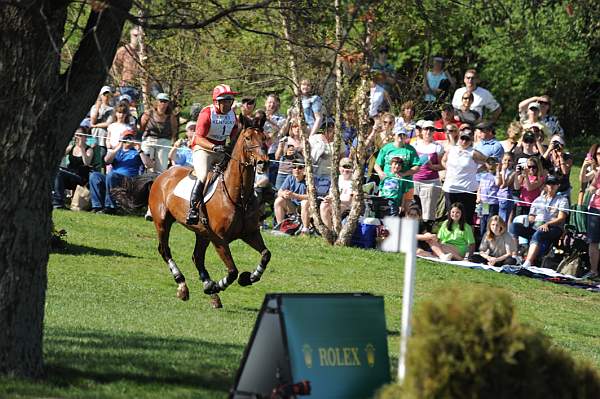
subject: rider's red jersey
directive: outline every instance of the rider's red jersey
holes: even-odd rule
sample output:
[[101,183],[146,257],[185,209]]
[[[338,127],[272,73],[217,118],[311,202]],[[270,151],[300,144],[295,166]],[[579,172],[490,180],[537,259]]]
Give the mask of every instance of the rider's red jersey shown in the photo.
[[213,104],[202,109],[198,117],[195,134],[190,145],[192,148],[199,143],[199,138],[204,137],[214,144],[219,145],[225,144],[227,137],[231,137],[232,140],[235,140],[238,132],[238,126],[237,119],[234,112],[231,110],[225,114],[221,114]]

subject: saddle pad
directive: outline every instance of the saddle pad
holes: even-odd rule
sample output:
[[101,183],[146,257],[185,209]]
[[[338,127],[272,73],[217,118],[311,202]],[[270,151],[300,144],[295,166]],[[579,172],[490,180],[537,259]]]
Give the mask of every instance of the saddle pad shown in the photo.
[[[195,179],[192,179],[188,176],[187,176],[181,180],[174,189],[173,194],[187,201],[189,201],[191,194],[195,181]],[[219,179],[217,178],[211,183],[205,192],[204,199],[205,205],[211,198],[216,190]]]

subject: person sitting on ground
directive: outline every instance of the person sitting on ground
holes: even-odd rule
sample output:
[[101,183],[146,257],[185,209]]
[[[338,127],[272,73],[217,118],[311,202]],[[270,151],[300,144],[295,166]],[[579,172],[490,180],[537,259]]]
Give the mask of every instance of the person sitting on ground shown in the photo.
[[66,168],[60,167],[55,177],[52,195],[52,204],[54,209],[66,209],[65,204],[65,189],[74,190],[78,185],[85,186],[88,180],[93,156],[93,149],[86,145],[86,138],[87,132],[85,128],[79,127],[75,133],[75,141],[67,146],[64,154],[67,156],[68,164]]
[[437,241],[433,240],[429,242],[434,255],[445,261],[456,260],[463,260],[468,253],[473,253],[475,248],[475,240],[472,227],[465,220],[465,214],[463,211],[463,205],[459,202],[451,204],[447,220],[443,222],[437,234]]
[[189,121],[186,125],[186,139],[178,139],[174,144],[174,145],[169,152],[168,156],[172,166],[178,165],[183,166],[193,167],[193,154],[191,149],[189,145],[195,133],[196,125],[196,121]]
[[412,176],[419,170],[420,162],[418,155],[414,147],[406,143],[407,134],[403,131],[395,133],[394,142],[385,145],[379,152],[374,168],[380,179],[380,188],[383,187],[383,180],[391,174],[391,162],[393,158],[397,157],[401,158],[400,171],[396,174],[396,178],[400,178],[403,183],[400,188],[402,197],[399,202],[403,209],[406,209],[406,206],[412,198],[410,194],[413,190]]
[[522,126],[520,122],[512,121],[507,130],[507,139],[500,142],[504,148],[504,152],[514,151],[519,143],[521,138]]
[[100,213],[113,214],[116,212],[116,205],[111,193],[111,189],[119,186],[125,177],[132,177],[140,175],[145,167],[148,168],[152,166],[152,161],[146,154],[141,151],[140,145],[135,139],[135,132],[130,130],[123,134],[123,137],[116,147],[108,151],[105,157],[105,162],[112,165],[112,170],[105,175],[98,172],[91,172],[89,182],[91,195],[92,211]]
[[526,267],[534,265],[536,261],[542,245],[547,250],[551,244],[555,242],[562,236],[567,219],[569,206],[568,199],[562,195],[558,195],[558,188],[560,183],[560,179],[553,175],[549,175],[545,183],[544,190],[541,195],[534,200],[529,211],[528,223],[513,222],[510,226],[509,230],[513,237],[523,237],[529,240],[529,247],[526,259],[522,266]]
[[[353,193],[352,188],[352,178],[353,168],[352,161],[348,158],[342,158],[339,163],[339,170],[340,174],[338,177],[338,184],[340,204],[340,214],[342,214],[350,209],[351,202]],[[333,227],[332,216],[333,197],[331,192],[322,200],[320,207],[320,212],[323,223],[330,229]]]
[[465,92],[469,91],[474,95],[474,100],[470,106],[470,108],[478,113],[481,117],[485,117],[484,110],[489,111],[490,115],[486,119],[494,123],[498,118],[502,111],[502,107],[500,105],[489,91],[477,85],[479,82],[477,71],[474,69],[470,69],[465,72],[464,79],[465,87],[460,88],[455,91],[452,103],[455,108],[460,109],[462,104],[462,99]]
[[415,219],[419,222],[418,229],[418,234],[416,235],[417,241],[417,248],[416,255],[421,256],[432,257],[430,243],[438,241],[436,235],[428,231],[428,226],[422,219],[421,208],[418,202],[414,200],[410,202],[406,211],[406,217]]
[[[598,278],[600,254],[600,156],[600,144],[596,143],[591,146],[581,168],[580,177],[580,182],[590,197],[587,210],[586,219],[586,230],[589,247],[588,250],[590,261],[590,271],[583,277],[593,279]],[[583,192],[580,201],[583,205]]]
[[506,224],[499,215],[494,215],[489,220],[486,233],[483,234],[479,249],[479,254],[474,254],[470,256],[468,260],[472,262],[486,264],[490,266],[517,265],[516,257],[517,253],[517,249],[513,239],[507,230]]
[[305,178],[305,165],[301,163],[297,163],[293,165],[292,174],[287,177],[278,191],[274,204],[275,220],[276,224],[280,224],[285,219],[286,215],[295,214],[300,209],[304,232],[308,232],[308,227],[310,224],[310,216],[309,212],[307,188]]

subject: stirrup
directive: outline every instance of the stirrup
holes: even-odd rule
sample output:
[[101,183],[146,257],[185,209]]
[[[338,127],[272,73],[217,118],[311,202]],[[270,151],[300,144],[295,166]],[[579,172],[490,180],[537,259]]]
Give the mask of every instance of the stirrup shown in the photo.
[[199,219],[200,219],[198,210],[194,208],[190,208],[186,220],[186,224],[189,225],[195,225],[199,223]]

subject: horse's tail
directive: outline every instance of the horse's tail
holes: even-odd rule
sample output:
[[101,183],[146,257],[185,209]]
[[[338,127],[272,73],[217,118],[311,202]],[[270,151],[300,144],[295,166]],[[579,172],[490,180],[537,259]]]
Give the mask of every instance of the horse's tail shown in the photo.
[[147,206],[151,186],[159,175],[158,173],[146,173],[139,176],[124,178],[120,186],[111,189],[111,194],[121,208],[127,211],[134,211],[146,206]]

